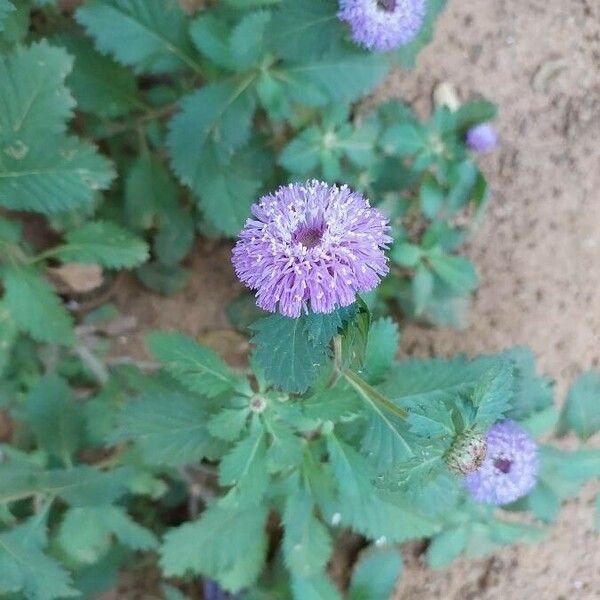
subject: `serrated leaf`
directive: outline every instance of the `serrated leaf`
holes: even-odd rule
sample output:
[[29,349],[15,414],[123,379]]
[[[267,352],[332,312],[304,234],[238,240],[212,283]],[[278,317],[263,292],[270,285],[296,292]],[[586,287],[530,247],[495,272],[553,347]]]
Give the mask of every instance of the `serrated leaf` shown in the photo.
[[396,323],[389,318],[382,318],[373,322],[369,331],[369,335],[366,350],[366,354],[365,363],[361,372],[370,383],[376,383],[381,380],[391,367],[398,349],[400,341],[400,336]]
[[233,60],[233,64],[238,71],[243,71],[251,67],[259,64],[265,52],[264,45],[264,39],[267,27],[273,27],[270,23],[271,13],[267,11],[257,11],[245,15],[235,27],[231,33],[230,44],[230,52]]
[[136,400],[132,400],[126,403],[118,418],[117,430],[109,436],[111,441],[132,440],[148,464],[165,464],[175,466],[196,463],[204,458],[211,443],[206,424],[206,412],[197,398],[175,393],[164,394],[156,393],[149,393]]
[[502,418],[510,406],[510,402],[514,394],[514,388],[513,367],[510,362],[506,361],[500,362],[484,375],[475,389],[472,401],[477,410],[477,424],[481,426],[483,430]]
[[320,575],[325,569],[332,551],[332,541],[327,529],[316,517],[314,502],[309,493],[304,490],[300,490],[288,497],[283,516],[284,535],[283,544],[283,552],[286,565],[293,576],[304,578],[310,578]]
[[106,159],[97,154],[94,147],[64,135],[67,120],[75,103],[63,82],[72,68],[72,60],[62,48],[53,48],[43,41],[26,48],[19,47],[0,61],[0,147],[3,151],[0,163],[0,205],[19,210],[32,210],[49,213],[91,203],[95,190],[107,188],[114,176],[111,165]]
[[115,175],[112,165],[106,158],[97,153],[96,148],[73,137],[66,137],[62,135],[48,136],[46,129],[40,129],[38,132],[15,138],[8,142],[4,141],[4,153],[0,166],[0,205],[16,210],[28,210],[50,214],[92,204],[96,190],[108,189]]
[[154,239],[154,250],[159,261],[163,264],[169,266],[175,265],[185,257],[191,249],[195,238],[195,226],[193,217],[189,212],[183,209],[178,205],[174,205],[163,217],[160,229]]
[[219,231],[229,236],[236,236],[250,216],[250,207],[256,201],[257,193],[261,186],[261,179],[256,175],[263,172],[258,165],[253,163],[253,157],[250,152],[240,151],[233,156],[230,161],[224,164],[219,161],[213,149],[207,151],[199,173],[201,183],[194,189],[199,201],[200,206],[207,220]]
[[343,37],[344,29],[337,17],[338,7],[335,0],[284,0],[274,14],[268,31],[266,43],[281,57],[288,60],[301,62],[307,59],[317,59],[331,51],[334,47],[340,44]]
[[232,61],[230,50],[229,40],[231,32],[227,23],[222,19],[212,13],[212,11],[206,11],[200,13],[192,22],[190,29],[190,35],[193,42],[200,52],[216,64],[230,70],[234,70],[235,66]]
[[269,445],[266,458],[269,472],[274,473],[296,467],[302,462],[304,447],[303,441],[288,424],[281,420],[273,418],[269,415],[265,415],[265,426],[270,436]]
[[110,550],[113,537],[123,545],[135,550],[149,550],[155,548],[158,544],[156,537],[147,529],[135,522],[131,518],[123,508],[114,506],[71,508],[66,512],[57,535],[57,541],[69,557],[78,563],[91,564],[96,562]]
[[563,434],[572,429],[581,440],[586,440],[600,430],[600,370],[591,370],[578,377],[571,387],[561,414],[559,428],[559,434]]
[[131,66],[139,73],[148,72],[167,72],[186,66],[197,69],[196,63],[190,55],[191,46],[187,32],[187,19],[178,3],[174,0],[90,0],[77,10],[76,19],[95,40],[95,44],[99,51],[112,54],[118,62]]
[[383,81],[389,69],[389,64],[387,60],[378,55],[363,52],[357,49],[342,47],[335,51],[328,53],[317,59],[305,61],[284,67],[286,74],[300,83],[305,82],[315,85],[330,101],[348,104],[357,100],[373,91],[377,85]]
[[132,474],[126,469],[122,469],[106,472],[87,466],[78,466],[68,469],[59,469],[43,470],[34,466],[21,463],[16,463],[12,462],[0,466],[0,502],[6,503],[26,498],[39,494],[46,494],[59,496],[71,506],[91,506],[109,504],[121,496],[125,491],[125,487]]
[[66,244],[58,248],[55,255],[64,262],[74,261],[82,263],[89,263],[98,264],[107,268],[130,268],[146,261],[148,257],[148,247],[145,242],[125,229],[113,223],[106,221],[88,222],[81,227],[67,233],[65,237]]
[[[161,549],[161,566],[166,577],[182,576],[189,572],[216,579],[221,585],[234,591],[253,584],[262,569],[267,549],[267,540],[265,532],[265,524],[267,516],[267,508],[261,505],[230,510],[215,503],[207,509],[197,521],[185,524],[168,532],[164,538],[164,543]],[[227,532],[235,532],[235,544],[227,533]]]
[[211,397],[217,396],[222,393],[235,391],[248,396],[252,395],[248,380],[244,377],[233,372],[217,353],[210,349],[196,343],[192,338],[176,333],[168,333],[154,332],[148,336],[147,342],[152,353],[163,363],[166,370],[177,380],[190,390]]
[[28,333],[38,341],[70,345],[74,342],[74,335],[71,317],[66,311],[50,284],[33,268],[7,265],[0,271],[5,291],[4,298],[4,304],[10,313],[11,317],[20,329]]
[[401,554],[397,549],[375,549],[371,548],[362,552],[354,568],[351,581],[348,600],[390,600],[403,566]]
[[255,334],[251,341],[256,347],[255,356],[263,368],[268,379],[286,391],[301,393],[307,390],[315,379],[319,368],[325,363],[330,354],[328,343],[316,342],[311,339],[306,329],[306,315],[295,319],[290,318],[277,314],[256,321],[251,327]]
[[249,409],[230,409],[224,408],[214,415],[210,417],[207,426],[208,431],[214,436],[225,441],[234,441],[238,439],[246,424],[249,412]]
[[42,552],[42,546],[36,536],[31,535],[29,523],[15,528],[11,531],[0,535],[0,594],[7,594],[21,592],[27,600],[52,600],[67,597],[79,596],[79,592],[72,587],[71,576],[55,561]]
[[426,129],[418,123],[413,123],[407,122],[394,125],[388,128],[385,133],[381,142],[384,149],[388,154],[394,154],[401,157],[412,156],[417,154],[425,149],[428,142]]
[[426,516],[413,507],[392,504],[380,498],[372,482],[374,476],[365,459],[350,446],[331,435],[327,444],[330,460],[337,483],[340,502],[338,512],[341,516],[341,522],[371,539],[393,543],[404,541],[413,537],[422,537],[430,534],[438,528],[436,520]]
[[222,501],[235,506],[247,506],[260,503],[266,491],[269,481],[269,476],[266,466],[266,441],[263,427],[254,427],[247,437],[238,442],[230,452],[223,457],[219,466],[219,484],[224,487],[233,486]]
[[67,83],[77,102],[78,109],[85,112],[90,112],[102,117],[112,118],[124,115],[135,109],[144,109],[145,105],[138,96],[136,80],[131,71],[96,51],[89,39],[81,35],[62,33],[55,42],[66,48],[69,53],[75,57],[74,67],[71,73],[67,78]]
[[170,121],[167,143],[173,168],[182,182],[200,195],[203,188],[204,161],[213,144],[224,164],[237,149],[247,142],[255,106],[254,96],[249,92],[255,76],[246,76],[241,81],[231,80],[206,85],[184,98],[180,103],[181,110]]
[[71,390],[64,380],[55,375],[47,375],[30,392],[26,398],[25,409],[28,423],[35,436],[40,447],[65,462],[65,466],[69,466],[72,454],[80,448],[83,442],[83,415],[75,406]]

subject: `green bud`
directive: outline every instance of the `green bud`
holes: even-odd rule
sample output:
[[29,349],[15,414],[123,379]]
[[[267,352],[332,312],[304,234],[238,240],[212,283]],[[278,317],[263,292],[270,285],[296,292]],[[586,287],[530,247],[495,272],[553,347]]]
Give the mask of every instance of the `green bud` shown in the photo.
[[458,475],[467,475],[477,470],[482,464],[485,459],[487,451],[487,444],[484,435],[477,431],[469,430],[457,435],[449,449],[447,451],[444,458],[449,469]]

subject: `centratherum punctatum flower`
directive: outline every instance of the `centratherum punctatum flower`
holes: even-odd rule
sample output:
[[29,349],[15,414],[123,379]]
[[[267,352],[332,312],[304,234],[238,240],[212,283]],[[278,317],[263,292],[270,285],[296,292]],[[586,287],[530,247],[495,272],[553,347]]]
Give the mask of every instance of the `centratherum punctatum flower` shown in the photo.
[[388,234],[389,222],[379,210],[372,208],[366,198],[346,186],[340,187],[317,181],[281,186],[275,193],[264,196],[251,209],[254,218],[248,219],[233,252],[233,263],[239,279],[256,292],[258,307],[296,319],[303,312],[328,313],[355,302],[357,293],[373,290],[388,271],[387,262],[384,252],[391,240]]
[[466,140],[468,147],[477,152],[490,152],[494,150],[498,147],[499,141],[498,133],[492,124],[488,122],[482,123],[469,129],[466,135]]
[[426,11],[426,0],[340,0],[338,18],[350,25],[352,39],[358,44],[370,50],[386,52],[408,43],[416,36],[421,28]]
[[536,485],[539,468],[539,462],[536,443],[524,429],[512,420],[507,420],[496,424],[489,429],[486,435],[487,449],[487,455],[480,468],[463,478],[465,485],[475,500],[494,505],[502,505],[510,503],[526,495]]

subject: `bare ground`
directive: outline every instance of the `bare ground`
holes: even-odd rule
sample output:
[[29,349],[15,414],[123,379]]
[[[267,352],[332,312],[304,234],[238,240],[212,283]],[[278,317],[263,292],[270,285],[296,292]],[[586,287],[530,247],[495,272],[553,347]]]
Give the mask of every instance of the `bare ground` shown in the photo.
[[[541,371],[556,379],[559,402],[573,378],[583,370],[600,363],[600,89],[600,0],[451,0],[437,27],[436,41],[422,53],[415,73],[397,73],[392,77],[379,97],[399,96],[409,100],[426,115],[430,110],[432,91],[441,80],[453,83],[463,99],[482,95],[500,104],[498,125],[502,138],[502,149],[482,161],[494,195],[488,215],[468,251],[478,266],[482,282],[465,332],[408,326],[403,335],[403,353],[417,355],[491,352],[515,345],[529,345],[536,351]],[[406,549],[406,569],[393,600],[494,600],[498,599],[581,600],[600,598],[600,537],[594,531],[590,491],[579,500],[569,504],[547,542],[540,545],[508,548],[487,559],[462,559],[446,570],[435,572],[424,569],[421,558]],[[152,329],[178,329],[197,336],[229,327],[222,307],[242,289],[231,274],[227,247],[200,242],[190,261],[194,274],[186,290],[167,300],[128,284],[118,289],[118,303],[125,313],[135,312],[141,329],[120,339],[118,354],[141,356],[143,332]],[[243,353],[245,347],[233,339],[231,351]]]

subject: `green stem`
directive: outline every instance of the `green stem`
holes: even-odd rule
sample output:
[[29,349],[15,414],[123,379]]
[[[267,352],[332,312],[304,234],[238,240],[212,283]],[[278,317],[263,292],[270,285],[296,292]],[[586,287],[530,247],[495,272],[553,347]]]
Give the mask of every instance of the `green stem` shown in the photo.
[[407,419],[408,415],[407,411],[397,406],[390,400],[370,385],[354,372],[346,369],[343,374],[345,378],[364,400],[371,405],[375,404],[402,419]]

